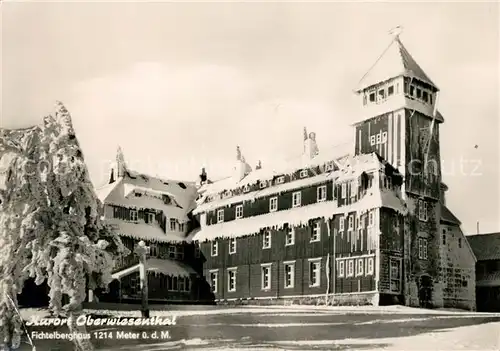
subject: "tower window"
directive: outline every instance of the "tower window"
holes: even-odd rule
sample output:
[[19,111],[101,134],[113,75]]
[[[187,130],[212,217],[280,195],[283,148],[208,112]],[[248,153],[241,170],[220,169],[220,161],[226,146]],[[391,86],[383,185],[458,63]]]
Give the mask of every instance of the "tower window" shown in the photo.
[[433,96],[431,92],[429,95],[429,103],[432,104],[433,102]]
[[416,90],[416,95],[417,99],[421,99],[422,97],[422,90],[418,88]]
[[386,90],[382,89],[378,91],[379,96],[379,100],[381,100],[385,99],[385,91]]
[[414,85],[410,85],[409,90],[409,92],[410,96],[414,96],[415,92],[415,87]]
[[427,91],[423,91],[422,96],[423,101],[427,103],[428,101],[428,93]]
[[388,96],[390,96],[394,94],[394,85],[393,87],[392,85],[388,87]]
[[369,94],[369,101],[371,102],[375,102],[375,93],[373,92]]

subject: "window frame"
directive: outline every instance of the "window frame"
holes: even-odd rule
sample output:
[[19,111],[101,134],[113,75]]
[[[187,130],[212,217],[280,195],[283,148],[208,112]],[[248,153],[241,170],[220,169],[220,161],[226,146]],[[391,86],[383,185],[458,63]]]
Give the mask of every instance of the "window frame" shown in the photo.
[[[272,234],[270,230],[265,230],[263,234],[262,249],[270,249],[272,246]],[[266,238],[270,239],[269,240],[268,245],[266,245]]]
[[[292,193],[292,206],[293,208],[300,207],[301,205],[301,191],[297,191],[297,192]],[[298,202],[297,200],[298,198]]]
[[[243,218],[243,205],[237,205],[235,209],[235,217],[236,219],[240,219]],[[238,213],[238,212],[240,212],[239,216]]]
[[[327,197],[327,187],[326,185],[322,185],[317,187],[317,202],[322,202],[326,201]],[[322,195],[323,193],[323,196],[319,196]]]
[[217,241],[213,241],[211,245],[211,257],[217,257],[218,255],[218,243]]
[[[295,244],[295,228],[294,228],[291,226],[289,226],[287,231],[285,235],[285,246],[291,246]],[[291,240],[290,241],[287,239],[291,238]]]
[[[284,263],[283,261],[285,275],[284,276],[284,288],[287,289],[293,289],[295,286],[295,261],[285,261]],[[287,267],[291,267],[290,274],[290,284],[287,284],[289,278],[287,270]]]
[[[236,275],[237,271],[237,267],[229,267],[231,268],[227,268],[228,275],[227,284],[228,292],[236,292],[237,284],[237,280]],[[234,279],[234,286],[231,290],[231,275]],[[230,274],[232,273],[233,275]]]
[[[278,198],[276,195],[275,197],[271,197],[269,200],[269,212],[276,212],[278,208]],[[273,204],[274,202],[275,206],[273,208]]]
[[348,259],[347,262],[348,269],[347,270],[346,277],[354,277],[354,259]]
[[[311,258],[313,259],[308,259],[309,263],[309,287],[320,287],[321,285],[321,258]],[[316,279],[317,277],[317,282],[312,283],[312,274],[316,269],[317,268],[316,274],[317,273]],[[314,271],[312,268],[314,264]]]
[[[211,270],[209,271],[210,277],[210,283],[211,289],[213,293],[217,293],[218,292],[219,270],[217,269],[213,270]],[[214,278],[215,276],[215,280]],[[215,281],[215,285],[214,283]]]
[[139,221],[138,220],[138,214],[137,210],[133,209],[131,209],[130,212],[130,221],[135,222]]
[[319,220],[317,220],[313,222],[312,231],[311,229],[310,243],[314,242],[318,242],[321,241],[321,221]]
[[[271,282],[272,272],[272,263],[265,263],[261,264],[261,290],[266,291],[267,291],[271,290],[272,280]],[[266,287],[265,285],[265,275],[264,273],[266,269],[268,273],[267,281],[268,283]]]
[[337,272],[338,277],[345,277],[345,260],[339,260],[338,263],[338,274]]
[[224,221],[224,209],[221,209],[217,211],[217,223],[223,223]]
[[231,238],[229,239],[228,248],[229,249],[228,251],[230,255],[232,255],[236,253],[237,247],[237,242],[236,238]]

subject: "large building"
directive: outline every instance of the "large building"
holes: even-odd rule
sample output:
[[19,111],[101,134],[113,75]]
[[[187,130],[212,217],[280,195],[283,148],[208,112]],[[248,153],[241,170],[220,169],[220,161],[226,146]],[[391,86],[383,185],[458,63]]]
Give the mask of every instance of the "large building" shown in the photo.
[[135,172],[127,167],[120,148],[110,172],[109,184],[96,190],[103,205],[102,213],[105,221],[116,229],[124,243],[130,251],[130,255],[122,258],[114,267],[113,281],[110,285],[109,293],[98,295],[101,300],[134,302],[141,298],[138,255],[134,251],[139,241],[144,241],[149,248],[146,264],[148,274],[149,296],[150,301],[169,302],[192,302],[204,300],[208,289],[204,289],[205,280],[202,279],[202,263],[199,252],[190,235],[198,225],[191,216],[191,212],[196,205],[197,188],[195,183],[161,179]]
[[339,150],[321,151],[315,140],[315,134],[304,131],[304,153],[281,168],[259,167],[253,171],[238,148],[233,174],[225,179],[203,184],[199,191],[198,207],[193,211],[199,218],[201,229],[195,236],[206,260],[203,271],[218,301],[247,299],[264,300],[298,300],[311,302],[385,304],[401,303],[412,306],[450,306],[475,309],[474,267],[475,259],[460,229],[460,223],[444,204],[444,186],[441,176],[439,129],[445,118],[435,109],[439,89],[423,71],[396,36],[369,72],[364,75],[357,90],[362,113],[354,127],[354,146],[347,154]]

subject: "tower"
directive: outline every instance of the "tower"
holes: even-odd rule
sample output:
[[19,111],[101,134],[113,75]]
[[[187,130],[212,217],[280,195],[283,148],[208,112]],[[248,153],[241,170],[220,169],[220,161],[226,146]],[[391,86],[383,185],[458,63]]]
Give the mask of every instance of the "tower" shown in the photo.
[[389,45],[371,68],[362,78],[356,90],[362,107],[361,119],[355,123],[355,154],[376,152],[401,172],[404,177],[402,194],[410,210],[404,221],[403,269],[405,304],[410,305],[422,305],[422,294],[428,294],[430,302],[434,305],[442,305],[440,288],[434,288],[439,277],[439,253],[438,249],[441,207],[441,172],[439,134],[439,126],[445,120],[437,110],[438,88],[418,64],[402,43],[397,34]]

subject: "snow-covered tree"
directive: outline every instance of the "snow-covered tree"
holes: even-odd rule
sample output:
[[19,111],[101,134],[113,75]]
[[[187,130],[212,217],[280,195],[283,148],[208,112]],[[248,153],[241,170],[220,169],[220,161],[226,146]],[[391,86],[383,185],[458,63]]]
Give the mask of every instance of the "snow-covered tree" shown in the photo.
[[[86,288],[105,287],[110,283],[114,257],[128,253],[117,235],[101,222],[99,213],[100,203],[94,192],[79,144],[75,135],[70,114],[59,101],[54,114],[45,117],[42,124],[31,128],[10,130],[0,129],[0,344],[14,349],[19,346],[23,331],[21,320],[17,312],[17,294],[21,292],[25,281],[29,277],[35,278],[36,283],[41,284],[46,278],[50,289],[50,310],[57,315],[66,315],[70,320],[70,329],[77,332],[75,321],[86,295]],[[76,340],[77,350],[93,350],[90,341]],[[63,295],[69,297],[67,304],[63,305]]]

